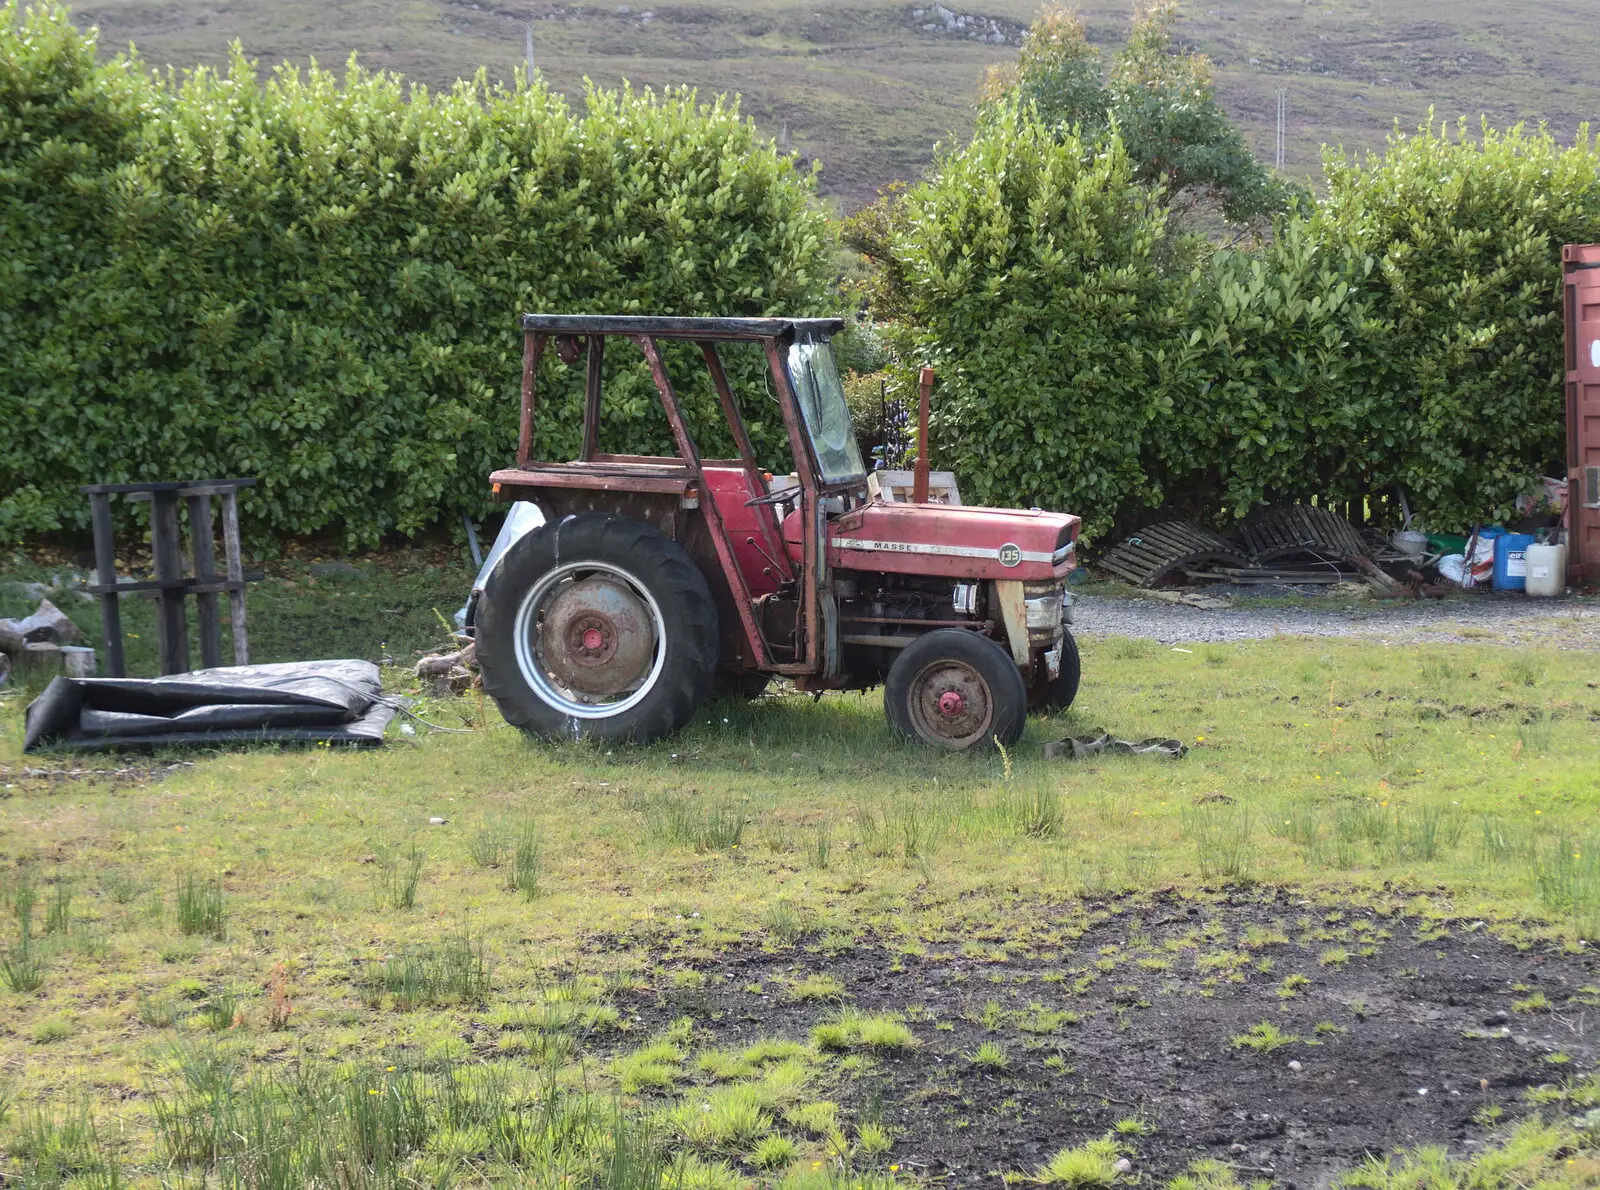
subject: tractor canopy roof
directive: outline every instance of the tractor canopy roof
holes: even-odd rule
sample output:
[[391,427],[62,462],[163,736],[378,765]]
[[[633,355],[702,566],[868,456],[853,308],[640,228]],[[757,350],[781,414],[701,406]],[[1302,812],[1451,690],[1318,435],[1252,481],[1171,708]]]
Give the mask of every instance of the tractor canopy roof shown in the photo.
[[806,338],[824,341],[843,329],[843,320],[836,318],[728,318],[621,315],[563,315],[523,314],[521,327],[527,333],[555,335],[648,335],[660,338],[680,338],[698,341]]

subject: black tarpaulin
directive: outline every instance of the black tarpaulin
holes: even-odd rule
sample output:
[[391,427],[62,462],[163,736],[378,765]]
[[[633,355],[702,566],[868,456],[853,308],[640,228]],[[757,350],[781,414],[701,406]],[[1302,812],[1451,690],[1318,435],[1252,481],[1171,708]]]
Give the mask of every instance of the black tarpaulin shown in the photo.
[[239,742],[324,741],[354,745],[378,745],[397,709],[393,701],[382,699],[378,666],[361,660],[328,660],[217,668],[152,679],[58,677],[27,707],[24,752]]

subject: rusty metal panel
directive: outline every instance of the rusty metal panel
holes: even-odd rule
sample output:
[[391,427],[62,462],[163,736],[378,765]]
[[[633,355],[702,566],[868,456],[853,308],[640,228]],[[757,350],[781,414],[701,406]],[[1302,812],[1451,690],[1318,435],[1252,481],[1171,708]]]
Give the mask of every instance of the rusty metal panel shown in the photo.
[[1567,245],[1563,250],[1566,345],[1565,363],[1569,494],[1569,581],[1600,586],[1600,507],[1588,506],[1585,478],[1588,468],[1600,468],[1600,245]]

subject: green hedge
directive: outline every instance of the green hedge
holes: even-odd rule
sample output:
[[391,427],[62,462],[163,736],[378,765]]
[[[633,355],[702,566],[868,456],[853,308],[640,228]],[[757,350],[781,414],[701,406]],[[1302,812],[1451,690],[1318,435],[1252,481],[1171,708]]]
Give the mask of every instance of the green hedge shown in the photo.
[[[514,452],[521,352],[520,311],[748,315],[822,313],[827,305],[834,247],[812,183],[727,103],[698,104],[692,93],[589,92],[582,116],[539,83],[504,91],[478,78],[439,95],[351,65],[344,77],[280,68],[263,84],[238,53],[229,72],[155,76],[133,61],[95,62],[95,46],[49,4],[20,10],[14,0],[0,11],[0,230],[6,273],[0,298],[0,418],[0,536],[85,525],[78,483],[243,475],[262,478],[244,508],[257,533],[309,533],[335,526],[357,541],[488,506],[486,475]],[[604,448],[646,452],[670,441],[639,362],[609,359]],[[539,452],[570,458],[579,442],[580,382],[549,353],[543,370]],[[674,369],[714,451],[714,396],[689,366]],[[757,443],[778,442],[776,418],[756,416]],[[733,378],[752,381],[759,360],[732,360]]]
[[[902,361],[933,364],[939,379],[933,434],[939,465],[956,471],[968,500],[1066,509],[1090,514],[1120,503],[1158,498],[1140,464],[1144,438],[1165,408],[1161,354],[1171,287],[1159,260],[1168,216],[1151,191],[1133,182],[1133,165],[1117,138],[1094,150],[1072,134],[1057,135],[1014,102],[992,112],[968,148],[943,159],[936,180],[911,190],[895,210],[895,261],[901,299],[894,338]],[[899,373],[902,392],[915,380],[910,365]]]
[[1225,520],[1269,500],[1358,500],[1402,489],[1431,528],[1458,528],[1507,515],[1532,478],[1561,463],[1564,426],[1561,383],[1560,246],[1600,238],[1600,151],[1587,134],[1563,147],[1542,130],[1469,135],[1430,125],[1359,162],[1328,156],[1326,196],[1279,220],[1269,241],[1256,249],[1214,251],[1162,218],[1149,191],[1129,183],[1128,155],[1115,135],[1098,147],[1048,135],[1025,107],[1011,106],[888,208],[858,220],[852,238],[880,260],[878,306],[895,316],[901,392],[909,392],[911,366],[926,360],[941,369],[934,453],[987,500],[1071,509],[1097,534],[1160,509],[1182,515]]

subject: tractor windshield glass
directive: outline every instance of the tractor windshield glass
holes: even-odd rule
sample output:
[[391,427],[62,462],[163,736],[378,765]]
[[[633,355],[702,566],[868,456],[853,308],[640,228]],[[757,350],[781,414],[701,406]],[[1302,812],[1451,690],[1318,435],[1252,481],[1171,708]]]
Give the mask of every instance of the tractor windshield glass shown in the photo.
[[850,414],[829,342],[800,341],[790,347],[789,362],[790,378],[816,455],[824,484],[864,477],[866,471],[856,440]]

